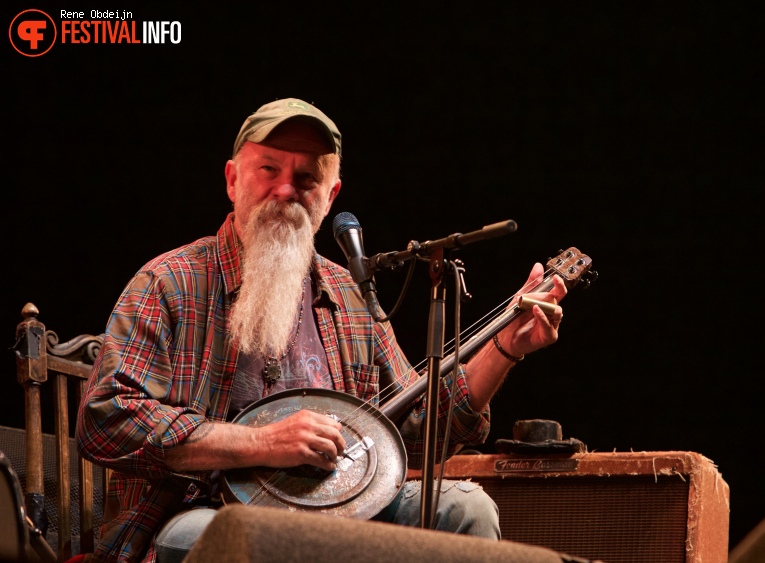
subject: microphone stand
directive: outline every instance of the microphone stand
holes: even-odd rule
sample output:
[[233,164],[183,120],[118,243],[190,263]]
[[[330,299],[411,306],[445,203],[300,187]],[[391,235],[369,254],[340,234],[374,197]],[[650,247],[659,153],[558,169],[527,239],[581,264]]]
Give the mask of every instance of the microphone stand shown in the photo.
[[405,251],[377,254],[367,259],[367,265],[372,272],[385,268],[397,268],[406,260],[426,255],[430,255],[431,301],[428,324],[427,352],[428,366],[428,376],[425,423],[420,515],[421,519],[420,528],[432,529],[434,509],[433,502],[433,490],[437,441],[440,372],[441,362],[444,356],[446,288],[444,282],[445,267],[444,250],[459,248],[463,245],[508,234],[518,230],[515,221],[509,220],[484,227],[480,230],[467,234],[457,233],[441,239],[420,243],[412,240]]
[[428,325],[427,352],[428,368],[427,403],[425,422],[425,435],[420,510],[421,528],[431,529],[434,510],[433,501],[433,490],[437,442],[440,365],[444,355],[445,329],[445,313],[446,291],[444,280],[445,265],[443,248],[439,247],[432,253],[429,270],[431,281],[431,300]]

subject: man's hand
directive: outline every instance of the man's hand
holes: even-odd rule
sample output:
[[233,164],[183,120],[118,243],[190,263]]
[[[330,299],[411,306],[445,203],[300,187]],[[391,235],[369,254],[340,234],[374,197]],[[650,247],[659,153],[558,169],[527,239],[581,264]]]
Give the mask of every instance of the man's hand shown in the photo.
[[[558,330],[563,314],[558,302],[566,295],[567,290],[562,279],[557,275],[552,278],[553,288],[547,293],[524,293],[522,289],[519,293],[532,299],[555,304],[552,314],[546,315],[538,305],[534,305],[532,310],[523,312],[497,335],[500,345],[506,354],[519,358],[531,352],[555,342],[558,337]],[[488,342],[466,365],[466,375],[471,408],[480,412],[485,408],[502,383],[512,363],[495,346],[493,342]],[[534,286],[544,275],[544,267],[538,262],[534,266],[524,287]],[[510,302],[510,307],[517,305],[517,297]]]
[[[511,355],[519,357],[554,343],[558,337],[558,328],[563,316],[562,307],[556,306],[553,313],[547,316],[538,305],[534,305],[531,311],[527,311],[522,314],[499,333],[498,338],[503,349]],[[561,278],[555,274],[552,279],[554,286],[548,293],[518,293],[539,301],[543,301],[557,305],[565,296],[567,292],[566,286]],[[544,275],[544,269],[541,263],[536,263],[523,287],[531,286]],[[517,298],[511,302],[510,307],[515,306],[517,302]]]
[[341,433],[342,424],[325,415],[306,410],[302,410],[286,418],[256,429],[255,440],[259,448],[265,448],[265,462],[260,465],[271,467],[283,468],[309,464],[330,471],[335,469],[337,456],[342,454],[346,445]]
[[225,469],[260,466],[282,468],[308,464],[330,471],[335,469],[337,456],[342,454],[346,445],[341,433],[341,424],[328,416],[307,410],[301,410],[281,420],[257,428],[239,424],[206,422],[197,428],[184,442],[169,450],[165,455],[165,464],[175,471]]

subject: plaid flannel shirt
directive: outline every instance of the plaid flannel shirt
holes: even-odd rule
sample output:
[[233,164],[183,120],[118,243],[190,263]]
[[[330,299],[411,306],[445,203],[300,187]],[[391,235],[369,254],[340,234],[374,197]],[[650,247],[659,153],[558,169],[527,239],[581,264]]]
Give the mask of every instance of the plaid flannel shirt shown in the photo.
[[[170,517],[209,492],[210,472],[178,475],[164,465],[165,452],[183,442],[204,421],[225,421],[239,354],[228,332],[229,312],[241,281],[239,248],[231,213],[215,237],[204,238],[153,259],[137,273],[124,290],[108,322],[104,344],[92,372],[80,406],[76,434],[79,451],[87,459],[113,470],[100,539],[94,556],[103,561],[154,561],[153,537]],[[334,388],[376,404],[381,386],[405,387],[417,377],[395,340],[390,324],[372,322],[364,301],[346,269],[316,255],[312,272],[317,294],[313,305]],[[450,450],[458,444],[482,443],[489,431],[488,412],[476,413],[470,409],[463,369],[459,369]],[[420,434],[424,413],[424,399],[419,399],[400,428],[411,467],[421,464],[423,443]],[[450,376],[442,381],[439,401],[442,414],[451,401],[449,389]],[[445,421],[441,420],[439,435],[443,436]]]

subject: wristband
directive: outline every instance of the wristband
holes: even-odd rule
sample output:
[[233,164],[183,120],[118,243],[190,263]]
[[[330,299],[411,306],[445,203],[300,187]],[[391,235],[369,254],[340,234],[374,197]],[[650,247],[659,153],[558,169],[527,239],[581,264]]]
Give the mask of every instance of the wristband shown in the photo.
[[512,355],[505,351],[501,346],[498,339],[498,335],[494,335],[493,340],[495,346],[498,351],[507,359],[515,363],[517,363],[523,360],[525,356],[525,354],[518,357]]

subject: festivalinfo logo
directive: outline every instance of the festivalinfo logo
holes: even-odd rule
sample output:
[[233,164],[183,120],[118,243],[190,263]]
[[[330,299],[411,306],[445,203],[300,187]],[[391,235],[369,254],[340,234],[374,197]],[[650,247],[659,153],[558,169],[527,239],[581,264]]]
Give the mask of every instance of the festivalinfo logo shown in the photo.
[[132,12],[125,10],[118,11],[101,10],[79,11],[62,10],[52,16],[38,9],[28,9],[17,14],[10,24],[9,33],[10,42],[17,52],[27,57],[39,57],[49,52],[56,43],[67,46],[118,44],[134,45],[181,44],[181,23],[177,21],[136,21]]

